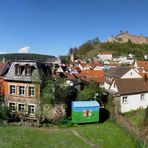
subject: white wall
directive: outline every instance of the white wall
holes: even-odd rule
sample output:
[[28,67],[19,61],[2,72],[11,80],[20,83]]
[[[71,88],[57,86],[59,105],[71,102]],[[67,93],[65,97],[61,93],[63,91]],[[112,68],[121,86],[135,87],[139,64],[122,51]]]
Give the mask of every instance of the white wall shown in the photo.
[[91,67],[87,65],[85,67],[84,65],[84,70],[91,70]]
[[134,69],[130,69],[126,74],[121,77],[121,78],[125,79],[123,78],[142,78],[141,75],[138,74]]
[[108,89],[109,89],[110,85],[108,83],[104,82],[104,84],[103,88]]
[[[115,92],[119,92],[118,91],[117,87],[114,80],[113,83],[111,85],[109,89]],[[115,85],[114,86],[114,84],[115,84]]]
[[112,60],[112,54],[102,54],[101,56],[100,54],[100,59],[104,61],[105,60]]
[[81,64],[77,65],[79,66],[80,70],[84,70],[83,66]]
[[148,93],[145,93],[144,100],[141,100],[141,94],[137,94],[129,95],[127,97],[127,103],[123,103],[122,100],[123,96],[120,97],[121,112],[123,113],[126,112],[133,110],[135,110],[142,107],[145,108],[148,106]]

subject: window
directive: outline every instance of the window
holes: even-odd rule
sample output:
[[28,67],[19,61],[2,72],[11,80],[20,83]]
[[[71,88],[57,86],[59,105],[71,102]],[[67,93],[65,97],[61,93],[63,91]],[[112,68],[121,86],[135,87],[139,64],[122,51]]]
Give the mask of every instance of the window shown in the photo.
[[34,87],[29,87],[29,96],[34,96],[35,94],[35,92]]
[[145,100],[145,96],[144,98],[145,94],[141,94],[141,101],[144,101]]
[[21,75],[21,66],[18,66],[17,64],[15,71],[16,75],[19,76]]
[[122,103],[127,103],[127,96],[124,96],[122,99]]
[[9,107],[11,111],[15,111],[16,109],[16,104],[14,103],[9,103]]
[[25,87],[23,86],[19,86],[19,95],[25,95]]
[[25,111],[25,105],[23,104],[18,104],[18,111],[23,112]]
[[15,94],[16,93],[16,89],[15,85],[10,85],[10,94]]
[[29,75],[27,76],[31,75],[31,67],[30,66],[26,66],[25,69],[25,75]]
[[115,89],[116,85],[114,82],[114,87]]
[[35,106],[33,105],[28,105],[28,113],[30,114],[35,113]]

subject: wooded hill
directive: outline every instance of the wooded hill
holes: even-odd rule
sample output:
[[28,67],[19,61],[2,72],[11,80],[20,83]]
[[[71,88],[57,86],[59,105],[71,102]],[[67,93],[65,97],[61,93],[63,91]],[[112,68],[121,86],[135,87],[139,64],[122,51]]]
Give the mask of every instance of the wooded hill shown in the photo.
[[114,56],[119,56],[128,55],[130,53],[134,54],[137,59],[143,59],[144,55],[147,54],[148,54],[148,44],[136,44],[129,41],[130,42],[124,43],[118,43],[116,42],[112,43],[107,42],[101,43],[98,39],[96,43],[96,39],[94,40],[90,40],[84,43],[80,46],[78,48],[74,48],[76,56],[80,57],[84,58],[82,57],[88,58],[92,58],[96,56],[98,52],[103,51],[112,51]]
[[25,53],[12,53],[10,54],[0,54],[0,60],[3,60],[5,58],[6,61],[10,61],[21,60],[36,60],[43,61],[44,62],[49,61],[55,58],[54,56],[48,55],[35,54]]

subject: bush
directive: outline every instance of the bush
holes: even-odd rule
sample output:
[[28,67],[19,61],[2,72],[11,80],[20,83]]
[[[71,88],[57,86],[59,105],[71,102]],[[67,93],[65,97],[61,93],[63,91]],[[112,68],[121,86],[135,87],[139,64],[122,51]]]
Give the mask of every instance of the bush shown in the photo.
[[144,124],[144,126],[148,126],[148,105],[145,111]]
[[66,128],[74,126],[74,122],[73,124],[72,121],[71,117],[67,118],[64,118],[60,120],[53,124],[56,124],[57,126]]
[[10,108],[6,106],[2,107],[1,108],[1,117],[4,121],[5,120],[9,121],[10,117]]
[[11,109],[9,107],[5,106],[1,106],[0,109],[0,117],[2,120],[6,120],[8,122],[20,122],[20,118],[18,113],[14,112],[11,112]]

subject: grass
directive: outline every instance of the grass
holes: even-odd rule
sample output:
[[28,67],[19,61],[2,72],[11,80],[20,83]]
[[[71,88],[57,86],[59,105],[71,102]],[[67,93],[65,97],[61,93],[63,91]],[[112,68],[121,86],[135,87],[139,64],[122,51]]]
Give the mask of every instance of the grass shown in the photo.
[[[28,128],[12,126],[1,126],[0,129],[0,147],[3,148],[23,148],[27,147],[32,148],[53,148],[51,147],[58,148],[75,148],[75,147],[79,148],[83,148],[83,147],[87,148],[92,147],[85,141],[88,141],[93,144],[97,147],[106,148],[127,148],[127,146],[131,148],[133,148],[138,147],[136,142],[128,135],[124,129],[120,127],[110,120],[102,124],[88,124],[80,125],[73,127],[65,129],[61,128],[59,129],[32,128]],[[74,134],[74,132],[78,133],[82,138],[82,139],[78,136]]]
[[127,145],[130,148],[140,147],[130,138],[132,137],[129,137],[123,128],[120,127],[115,123],[111,121],[109,121],[103,124],[97,125],[91,125],[83,126],[79,128],[77,128],[77,131],[87,139],[88,139],[94,143],[98,145],[101,145],[101,147],[106,148],[127,148]]
[[134,124],[132,125],[139,127],[137,128],[141,128],[143,126],[143,122],[145,114],[145,109],[138,109],[140,110],[131,111],[124,114],[124,116],[131,120],[131,122]]

